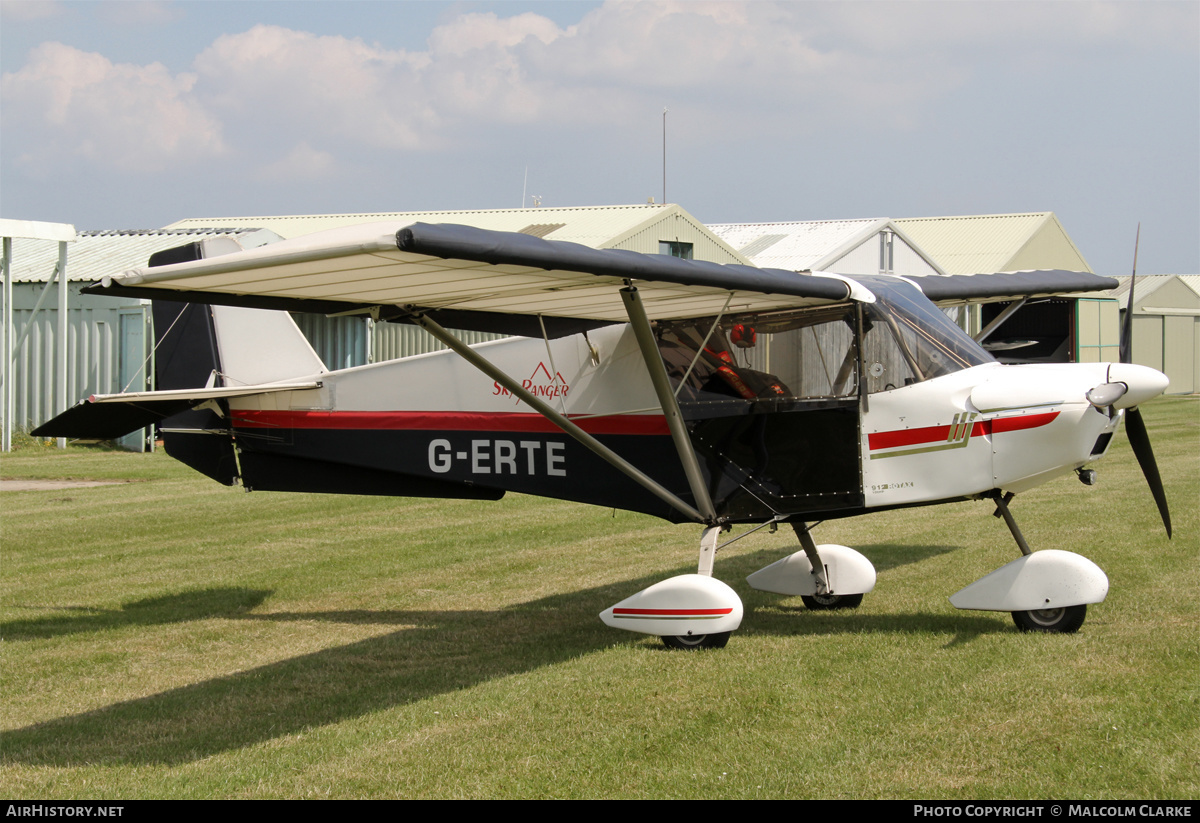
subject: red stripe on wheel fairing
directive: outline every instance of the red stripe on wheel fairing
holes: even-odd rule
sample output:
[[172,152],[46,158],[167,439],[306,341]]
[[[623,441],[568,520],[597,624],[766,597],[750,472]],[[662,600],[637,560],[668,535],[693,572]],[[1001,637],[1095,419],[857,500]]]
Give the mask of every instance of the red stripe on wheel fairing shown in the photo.
[[727,608],[703,609],[653,609],[613,608],[613,616],[634,616],[657,617],[690,616],[719,616],[730,614],[733,610],[731,606]]
[[[274,429],[407,430],[558,433],[562,430],[540,414],[524,413],[454,412],[405,412],[397,411],[375,412],[351,411],[263,411],[233,410],[232,415],[234,427]],[[660,415],[612,415],[571,419],[585,431],[595,435],[669,435],[665,419]]]

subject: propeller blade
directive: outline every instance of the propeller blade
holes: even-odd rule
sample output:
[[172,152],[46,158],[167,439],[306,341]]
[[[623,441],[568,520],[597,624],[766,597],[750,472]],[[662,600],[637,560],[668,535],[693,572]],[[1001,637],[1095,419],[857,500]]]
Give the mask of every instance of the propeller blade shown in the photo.
[[1125,317],[1121,332],[1119,344],[1119,357],[1121,363],[1129,364],[1133,362],[1131,349],[1132,339],[1132,325],[1134,301],[1134,289],[1136,278],[1136,271],[1138,248],[1140,240],[1140,223],[1139,221],[1135,242],[1135,251]]
[[1131,446],[1150,488],[1169,538],[1172,533],[1170,517],[1165,492],[1153,453],[1146,427],[1138,407],[1127,409],[1125,416],[1126,432]]

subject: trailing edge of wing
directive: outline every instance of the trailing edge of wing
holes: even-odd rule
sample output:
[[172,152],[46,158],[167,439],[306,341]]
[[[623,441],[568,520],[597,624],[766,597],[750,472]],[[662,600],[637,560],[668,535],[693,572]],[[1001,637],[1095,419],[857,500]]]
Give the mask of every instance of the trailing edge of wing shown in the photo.
[[691,260],[612,249],[598,249],[516,233],[445,224],[375,223],[330,230],[215,258],[134,270],[107,279],[91,293],[129,294],[304,311],[363,311],[396,306],[464,315],[541,317],[602,323],[626,322],[625,308],[616,289],[627,280],[635,281],[651,319],[671,319],[712,315],[727,307],[728,311],[762,311],[850,300],[851,284],[836,275],[812,274]]
[[985,302],[1068,293],[1108,290],[1117,287],[1117,281],[1090,273],[1059,270],[1041,270],[967,275],[935,275],[910,277],[931,301],[943,306],[955,305],[970,302]]
[[227,387],[102,395],[93,395],[35,429],[32,434],[39,437],[64,437],[94,439],[112,439],[146,427],[205,402],[217,399],[320,388],[321,382],[308,382],[236,387]]

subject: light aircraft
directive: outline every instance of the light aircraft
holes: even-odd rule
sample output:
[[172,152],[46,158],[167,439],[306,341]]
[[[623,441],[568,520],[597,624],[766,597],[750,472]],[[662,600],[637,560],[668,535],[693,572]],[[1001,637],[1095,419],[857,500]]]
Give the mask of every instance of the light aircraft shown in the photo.
[[[1049,549],[1032,552],[1009,511],[1012,496],[1073,471],[1087,484],[1123,418],[1169,534],[1166,498],[1137,405],[1164,392],[1168,379],[1156,370],[1124,363],[1001,365],[939,309],[943,306],[1114,287],[1114,280],[1070,271],[911,278],[782,271],[609,250],[457,225],[372,223],[241,249],[204,241],[157,254],[148,266],[103,279],[91,293],[152,297],[157,331],[157,391],[91,397],[33,432],[37,435],[110,438],[159,422],[167,453],[222,483],[260,490],[498,499],[508,490],[636,511],[701,526],[698,570],[651,585],[601,613],[609,626],[659,636],[674,649],[722,647],[743,618],[742,600],[712,574],[717,550],[761,527],[792,526],[801,549],[747,577],[754,589],[801,596],[810,609],[853,608],[876,583],[867,557],[848,547],[814,542],[815,522],[902,507],[987,498],[1006,521],[1022,555],[950,597],[958,608],[1009,611],[1022,631],[1074,632],[1109,589],[1104,571],[1077,553]],[[327,370],[285,310],[348,314],[419,325],[448,347],[443,351],[335,371]],[[522,335],[468,347],[446,327]],[[755,527],[723,543],[720,536],[736,523]]]

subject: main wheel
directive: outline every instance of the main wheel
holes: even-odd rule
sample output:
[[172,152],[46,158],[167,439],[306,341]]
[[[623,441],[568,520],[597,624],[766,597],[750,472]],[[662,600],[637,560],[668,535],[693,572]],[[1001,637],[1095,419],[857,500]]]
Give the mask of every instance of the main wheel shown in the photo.
[[1012,616],[1015,624],[1023,632],[1074,633],[1083,625],[1086,614],[1086,605],[1026,611],[1013,611]]
[[801,599],[807,608],[811,610],[829,610],[857,608],[862,602],[864,594],[838,595],[834,594],[818,595],[801,595]]
[[682,650],[717,649],[725,647],[728,641],[731,632],[725,632],[703,635],[667,636],[662,636],[661,639],[668,648]]

